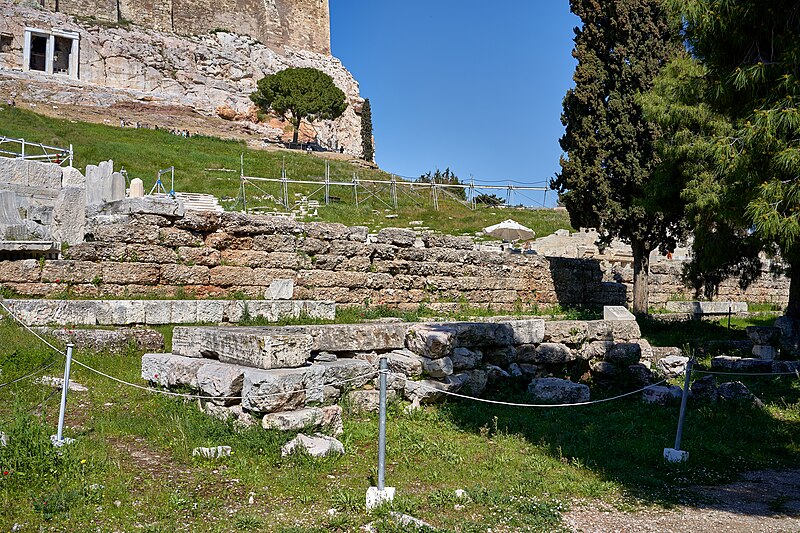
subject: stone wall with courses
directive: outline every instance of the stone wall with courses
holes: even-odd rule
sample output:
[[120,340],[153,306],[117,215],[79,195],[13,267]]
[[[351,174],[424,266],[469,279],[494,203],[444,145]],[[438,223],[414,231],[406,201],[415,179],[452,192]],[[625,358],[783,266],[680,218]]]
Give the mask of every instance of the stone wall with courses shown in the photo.
[[[136,27],[110,27],[83,19],[77,20],[65,15],[18,5],[10,0],[0,0],[0,33],[12,35],[11,49],[0,54],[0,93],[17,93],[17,102],[66,104],[96,107],[107,107],[133,101],[154,106],[154,113],[159,105],[174,105],[192,108],[203,114],[214,115],[220,107],[246,115],[252,106],[249,96],[263,76],[291,67],[312,67],[327,73],[344,92],[349,104],[343,116],[334,121],[313,122],[319,142],[331,149],[341,147],[352,156],[362,155],[360,110],[363,103],[356,80],[340,61],[328,54],[289,47],[278,51],[247,36],[220,32],[185,37]],[[22,72],[24,27],[75,32],[80,35],[79,80],[37,72]],[[251,123],[247,127],[258,136],[276,138],[276,131],[268,125]]]
[[118,297],[154,294],[162,296],[193,294],[203,298],[238,294],[260,299],[272,280],[289,278],[295,280],[295,299],[332,300],[344,305],[384,305],[413,310],[423,303],[440,310],[457,310],[465,303],[508,310],[535,305],[617,302],[624,297],[619,285],[603,283],[598,264],[585,261],[476,251],[470,238],[429,234],[419,239],[412,230],[388,228],[383,230],[369,243],[367,228],[325,223],[301,223],[289,218],[233,213],[188,213],[183,217],[171,218],[151,214],[101,215],[91,219],[86,229],[87,242],[66,249],[63,260],[0,262],[0,283],[22,295],[51,296],[69,291],[73,295]]
[[206,33],[212,30],[221,29],[249,35],[274,48],[278,49],[288,46],[330,55],[330,20],[327,0],[87,0],[45,0],[43,5],[46,9],[64,14],[84,17],[91,14],[95,19],[115,23],[133,23],[150,29],[188,35]]
[[[760,276],[745,290],[741,289],[737,278],[725,280],[720,286],[716,301],[738,301],[762,303],[772,303],[784,305],[788,302],[789,288],[789,279],[783,275],[770,272],[769,265],[765,265]],[[669,300],[695,300],[694,290],[681,281],[681,277],[685,261],[660,261],[651,263],[651,270],[649,288],[650,305],[654,307],[663,307]],[[626,286],[626,301],[630,304],[632,300],[633,280],[633,268],[603,263],[604,281],[618,281]]]

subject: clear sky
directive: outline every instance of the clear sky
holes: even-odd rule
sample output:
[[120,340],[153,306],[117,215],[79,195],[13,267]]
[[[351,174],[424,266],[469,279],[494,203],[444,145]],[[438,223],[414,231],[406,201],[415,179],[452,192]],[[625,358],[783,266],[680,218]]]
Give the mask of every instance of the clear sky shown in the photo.
[[[564,130],[560,120],[562,98],[571,85],[575,61],[571,56],[573,29],[580,20],[569,12],[568,0],[510,0],[495,2],[471,0],[330,0],[333,52],[360,82],[361,96],[371,98],[377,162],[385,170],[413,178],[433,169],[449,167],[464,181],[473,175],[476,181],[541,185],[556,173],[561,152],[558,141]],[[515,194],[514,203],[530,204],[543,198],[537,191],[531,200]],[[554,205],[555,193],[547,194],[547,205]]]

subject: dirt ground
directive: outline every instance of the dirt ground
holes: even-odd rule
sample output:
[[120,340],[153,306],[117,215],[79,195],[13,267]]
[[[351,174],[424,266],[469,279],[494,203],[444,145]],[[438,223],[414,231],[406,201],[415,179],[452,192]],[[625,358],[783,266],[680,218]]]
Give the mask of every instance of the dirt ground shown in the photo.
[[633,512],[618,511],[609,505],[591,501],[576,502],[565,516],[565,524],[574,531],[583,533],[598,532],[692,532],[696,531],[717,532],[767,533],[800,532],[800,469],[780,471],[769,470],[745,474],[740,481],[720,486],[692,486],[691,493],[700,503],[676,507],[669,510],[650,508]]

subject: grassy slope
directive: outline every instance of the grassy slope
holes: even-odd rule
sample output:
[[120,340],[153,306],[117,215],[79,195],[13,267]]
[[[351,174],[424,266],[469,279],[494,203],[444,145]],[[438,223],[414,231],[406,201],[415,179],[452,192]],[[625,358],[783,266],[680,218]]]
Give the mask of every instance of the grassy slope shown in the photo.
[[[244,153],[244,166],[246,175],[279,179],[284,162],[290,179],[323,178],[326,164],[320,157],[294,151],[267,151],[247,149],[242,142],[203,137],[186,139],[162,131],[122,128],[50,118],[17,108],[4,108],[0,113],[0,134],[57,146],[67,146],[72,142],[76,155],[75,166],[83,170],[87,164],[95,164],[102,160],[113,159],[117,169],[124,166],[130,176],[142,178],[147,192],[153,186],[157,171],[174,165],[176,169],[176,190],[209,193],[221,197],[237,198],[239,185],[240,154]],[[320,219],[354,225],[367,225],[374,229],[390,226],[407,226],[410,221],[422,221],[422,225],[448,233],[471,233],[510,217],[535,230],[540,237],[561,228],[570,228],[568,214],[550,210],[504,209],[481,209],[473,211],[453,200],[441,200],[441,211],[432,208],[425,192],[409,196],[399,192],[397,218],[386,219],[388,206],[374,198],[363,198],[368,195],[362,190],[358,209],[354,206],[352,187],[331,187],[331,195],[341,198],[341,203],[319,209]],[[361,179],[389,180],[391,176],[383,171],[359,169],[344,161],[330,161],[332,180],[350,181],[355,171]],[[248,186],[248,205],[276,206],[273,202],[260,200],[265,194]],[[290,201],[295,201],[297,192],[307,195],[320,188],[316,186],[292,185],[290,189]],[[260,183],[259,187],[273,196],[280,197],[280,184]],[[377,195],[388,203],[390,193],[384,189]],[[207,169],[231,169],[237,172],[207,171]],[[319,191],[313,198],[323,201]]]
[[[348,453],[340,458],[313,461],[300,457],[280,458],[279,447],[291,437],[257,428],[238,435],[229,425],[202,416],[194,403],[152,395],[112,383],[73,365],[73,379],[90,387],[89,393],[70,393],[66,434],[78,440],[61,454],[55,454],[46,439],[54,430],[59,399],[48,388],[27,382],[0,389],[0,428],[10,436],[10,446],[0,449],[0,529],[7,530],[16,522],[28,529],[86,530],[95,525],[104,530],[195,531],[267,530],[274,531],[353,531],[382,514],[366,515],[362,504],[366,487],[375,484],[377,417],[346,412],[344,442]],[[573,497],[599,498],[626,507],[637,502],[666,503],[684,500],[689,484],[722,482],[745,470],[796,463],[800,433],[800,387],[796,379],[749,378],[744,381],[766,402],[766,409],[720,404],[713,407],[690,406],[683,443],[693,456],[687,466],[667,467],[661,459],[662,448],[672,445],[678,407],[646,405],[634,399],[576,408],[535,410],[455,402],[408,415],[395,404],[389,412],[387,483],[398,488],[395,507],[450,531],[555,531],[563,504]],[[50,357],[39,343],[6,321],[0,324],[2,382],[22,375]],[[140,353],[118,355],[78,353],[76,358],[114,375],[139,384]],[[232,458],[214,462],[191,458],[193,447],[228,444],[235,450]],[[493,394],[498,398],[526,402],[523,383]],[[453,489],[466,488],[475,500],[456,510]],[[31,415],[45,399],[45,423]],[[63,366],[60,360],[48,374],[57,376]],[[595,399],[611,393],[595,390]]]

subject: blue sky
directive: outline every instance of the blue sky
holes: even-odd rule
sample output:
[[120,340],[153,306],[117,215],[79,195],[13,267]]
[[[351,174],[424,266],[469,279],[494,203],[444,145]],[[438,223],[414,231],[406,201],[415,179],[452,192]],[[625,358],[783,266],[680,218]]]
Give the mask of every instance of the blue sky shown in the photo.
[[[556,173],[561,152],[557,141],[564,131],[560,121],[562,98],[571,84],[575,61],[571,56],[573,29],[580,21],[569,12],[568,0],[511,0],[495,3],[472,0],[408,0],[387,2],[372,0],[330,0],[333,55],[339,57],[360,83],[362,96],[371,98],[377,162],[388,171],[413,178],[432,169],[450,167],[465,181],[472,174],[477,182],[542,184]],[[517,194],[514,203],[533,203]],[[536,201],[542,201],[542,193],[527,193]],[[555,193],[548,193],[547,205],[555,203]]]

